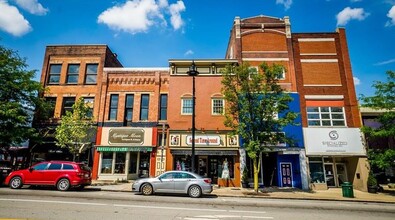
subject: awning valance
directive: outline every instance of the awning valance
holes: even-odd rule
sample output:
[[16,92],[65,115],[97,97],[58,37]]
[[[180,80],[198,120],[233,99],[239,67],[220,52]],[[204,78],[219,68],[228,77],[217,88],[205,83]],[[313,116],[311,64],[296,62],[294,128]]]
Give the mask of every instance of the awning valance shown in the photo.
[[100,152],[151,152],[153,148],[154,147],[147,147],[149,146],[143,147],[138,147],[120,146],[96,146],[96,150]]

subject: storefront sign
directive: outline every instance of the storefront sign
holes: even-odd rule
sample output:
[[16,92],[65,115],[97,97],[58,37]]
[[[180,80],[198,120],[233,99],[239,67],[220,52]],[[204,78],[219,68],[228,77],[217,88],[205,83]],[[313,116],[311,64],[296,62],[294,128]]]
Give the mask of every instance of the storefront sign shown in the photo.
[[[195,145],[202,146],[217,146],[221,145],[221,140],[220,136],[216,135],[198,135],[196,136],[195,137]],[[187,134],[186,139],[187,137],[186,141],[187,145],[192,145],[192,136]]]
[[111,144],[136,144],[143,145],[144,141],[144,130],[142,129],[116,129],[114,128],[109,130],[109,136],[108,143]]
[[357,128],[303,128],[304,138],[306,142],[306,154],[309,155],[367,155],[363,145],[361,131]]
[[139,151],[144,152],[151,152],[152,150],[152,148],[148,147],[97,147],[97,151],[102,152],[129,152],[127,151],[135,152]]

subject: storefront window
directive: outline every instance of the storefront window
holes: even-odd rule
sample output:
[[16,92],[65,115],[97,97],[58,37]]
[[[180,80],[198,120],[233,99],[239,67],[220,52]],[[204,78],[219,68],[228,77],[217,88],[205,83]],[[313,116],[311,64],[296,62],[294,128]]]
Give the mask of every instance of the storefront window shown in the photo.
[[311,183],[325,183],[324,172],[322,161],[310,161],[309,166],[310,171],[310,175]]
[[120,174],[124,174],[125,172],[125,163],[126,153],[124,152],[118,152],[117,154],[116,152],[115,163],[115,168],[114,173]]
[[129,174],[136,174],[137,168],[137,152],[130,152],[130,156],[129,169]]
[[113,152],[103,152],[102,155],[102,162],[101,173],[112,173],[112,166],[113,156]]
[[222,158],[218,158],[217,171],[218,169],[218,178],[222,178],[226,179],[230,178],[230,179],[234,178],[234,173],[233,169],[234,165],[233,157],[220,157]]

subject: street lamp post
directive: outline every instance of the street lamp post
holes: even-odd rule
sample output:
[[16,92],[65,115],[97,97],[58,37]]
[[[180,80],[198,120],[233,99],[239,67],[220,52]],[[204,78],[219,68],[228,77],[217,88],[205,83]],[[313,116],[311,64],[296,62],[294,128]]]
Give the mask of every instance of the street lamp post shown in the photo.
[[193,79],[192,84],[192,140],[191,159],[191,171],[194,172],[195,172],[195,129],[196,131],[195,126],[195,75],[196,77],[199,73],[195,65],[194,61],[192,61],[192,63],[187,72],[190,77],[191,75]]

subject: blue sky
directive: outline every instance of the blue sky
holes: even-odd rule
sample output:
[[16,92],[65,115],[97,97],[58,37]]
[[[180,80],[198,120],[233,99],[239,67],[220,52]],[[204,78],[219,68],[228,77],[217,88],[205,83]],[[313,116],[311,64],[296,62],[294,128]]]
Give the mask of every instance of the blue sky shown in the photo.
[[375,80],[386,80],[385,71],[395,69],[395,0],[233,0],[110,0],[0,0],[0,44],[18,51],[22,57],[26,57],[29,68],[38,70],[36,79],[39,80],[46,45],[77,44],[107,44],[118,56],[124,67],[162,67],[168,65],[168,59],[224,58],[231,28],[236,15],[242,18],[264,15],[279,17],[290,16],[292,33],[321,32],[334,32],[337,27],[345,27],[347,36],[357,94],[372,95],[371,83]]

